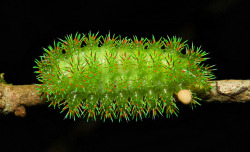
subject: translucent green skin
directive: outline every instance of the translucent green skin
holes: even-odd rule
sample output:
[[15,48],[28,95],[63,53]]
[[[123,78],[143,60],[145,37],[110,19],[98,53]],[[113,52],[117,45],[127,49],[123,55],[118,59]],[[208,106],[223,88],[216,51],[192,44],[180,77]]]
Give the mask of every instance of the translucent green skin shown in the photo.
[[47,93],[47,96],[52,105],[62,107],[62,112],[67,111],[66,118],[84,117],[96,119],[96,115],[101,115],[102,120],[118,118],[119,122],[123,117],[127,120],[149,117],[155,118],[155,116],[164,114],[168,117],[172,114],[177,115],[178,110],[174,96],[182,89],[191,89],[193,98],[191,102],[191,107],[198,104],[195,90],[202,90],[207,91],[209,87],[208,79],[209,80],[214,78],[209,66],[200,65],[201,62],[208,58],[203,58],[207,53],[199,49],[201,48],[188,47],[185,42],[181,43],[181,39],[173,38],[166,39],[162,38],[156,42],[153,36],[151,41],[147,39],[138,40],[136,36],[132,39],[116,37],[110,38],[110,35],[97,37],[97,34],[90,34],[86,36],[78,34],[74,37],[67,35],[66,40],[62,40],[49,49],[45,49],[45,54],[41,57],[41,61],[36,60],[38,71],[38,80],[44,83],[38,85],[39,92]]

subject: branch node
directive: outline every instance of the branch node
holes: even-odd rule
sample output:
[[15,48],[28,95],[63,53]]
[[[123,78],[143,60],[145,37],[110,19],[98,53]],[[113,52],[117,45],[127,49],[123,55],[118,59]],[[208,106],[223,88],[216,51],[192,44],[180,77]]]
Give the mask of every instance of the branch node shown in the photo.
[[15,116],[21,117],[25,117],[26,115],[26,110],[24,106],[19,105],[19,107],[18,105],[15,109],[15,113],[14,111]]

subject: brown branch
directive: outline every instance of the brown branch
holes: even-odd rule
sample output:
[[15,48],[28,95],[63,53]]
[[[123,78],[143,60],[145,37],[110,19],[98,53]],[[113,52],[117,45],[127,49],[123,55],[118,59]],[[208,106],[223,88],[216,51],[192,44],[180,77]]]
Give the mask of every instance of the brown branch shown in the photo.
[[[3,83],[0,83],[0,113],[6,114],[13,113],[17,116],[25,117],[26,113],[25,107],[31,106],[35,106],[40,104],[44,104],[47,100],[44,96],[41,100],[41,94],[37,94],[36,85],[11,85]],[[214,101],[227,103],[228,102],[245,102],[250,101],[250,80],[219,80],[215,81],[211,81],[211,86],[213,86],[213,89],[205,94],[202,95],[202,99],[206,102],[214,102]]]
[[0,113],[6,114],[13,113],[17,116],[24,117],[26,116],[26,112],[25,107],[39,105],[39,104],[43,104],[46,102],[46,98],[41,99],[41,94],[37,94],[36,85],[12,85],[1,83],[0,84]]
[[211,91],[207,92],[203,99],[207,102],[213,102],[215,101],[223,103],[234,102],[240,102],[244,103],[245,102],[250,101],[250,80],[218,80],[216,81],[211,81],[210,84],[213,88]]

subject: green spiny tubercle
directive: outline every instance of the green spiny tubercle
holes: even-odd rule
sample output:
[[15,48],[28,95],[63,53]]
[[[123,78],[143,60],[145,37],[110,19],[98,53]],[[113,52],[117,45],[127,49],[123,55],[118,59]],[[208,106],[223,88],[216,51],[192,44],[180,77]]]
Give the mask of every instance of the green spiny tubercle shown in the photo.
[[65,40],[61,40],[43,51],[46,51],[40,60],[35,60],[37,66],[33,67],[38,69],[38,80],[43,83],[36,86],[40,93],[46,93],[51,106],[60,107],[66,114],[65,118],[86,117],[95,120],[98,114],[103,121],[107,119],[119,119],[119,122],[123,117],[127,120],[136,119],[134,120],[150,117],[154,118],[159,115],[165,115],[169,117],[173,114],[177,116],[178,110],[176,103],[175,95],[181,90],[186,89],[192,91],[192,100],[190,104],[191,108],[198,104],[199,99],[195,93],[196,90],[208,91],[210,88],[208,80],[214,79],[211,67],[200,63],[208,59],[203,57],[208,54],[199,48],[193,46],[189,47],[186,43],[181,41],[181,38],[160,38],[157,42],[153,36],[152,39],[143,38],[139,39],[135,36],[132,39],[112,36],[109,34],[105,36],[100,36],[90,33],[86,35],[80,34],[66,36]]

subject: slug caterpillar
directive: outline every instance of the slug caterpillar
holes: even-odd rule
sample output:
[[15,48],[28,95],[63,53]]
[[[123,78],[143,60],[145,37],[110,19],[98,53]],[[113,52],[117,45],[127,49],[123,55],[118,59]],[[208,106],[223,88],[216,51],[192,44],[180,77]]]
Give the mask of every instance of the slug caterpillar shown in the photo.
[[192,99],[189,104],[192,108],[198,104],[198,98],[195,91],[200,90],[206,91],[210,88],[208,80],[215,78],[212,72],[211,67],[200,63],[207,60],[204,56],[209,54],[199,48],[193,46],[189,47],[186,43],[181,41],[181,38],[161,38],[157,42],[153,35],[152,39],[143,38],[139,39],[135,36],[131,39],[126,37],[106,35],[107,36],[99,36],[90,33],[86,35],[80,34],[66,36],[65,39],[48,47],[48,49],[44,49],[45,53],[40,60],[35,60],[38,69],[35,73],[39,74],[37,77],[42,84],[37,84],[37,88],[40,93],[46,93],[51,106],[62,108],[61,112],[66,112],[65,118],[86,117],[95,120],[98,114],[103,121],[107,119],[119,119],[119,122],[123,117],[127,120],[136,119],[134,120],[150,117],[154,118],[160,115],[166,115],[167,118],[174,114],[177,116],[178,110],[175,96],[181,90],[185,89],[192,91]]

